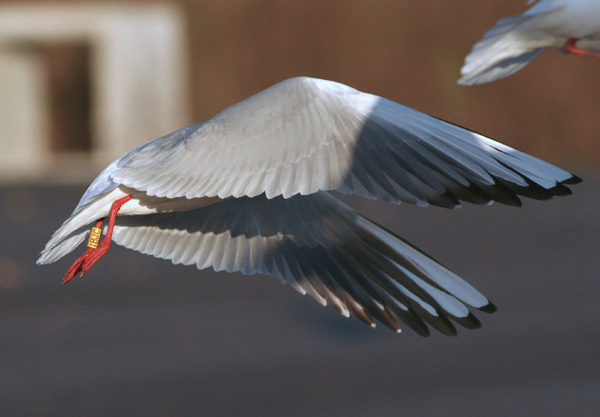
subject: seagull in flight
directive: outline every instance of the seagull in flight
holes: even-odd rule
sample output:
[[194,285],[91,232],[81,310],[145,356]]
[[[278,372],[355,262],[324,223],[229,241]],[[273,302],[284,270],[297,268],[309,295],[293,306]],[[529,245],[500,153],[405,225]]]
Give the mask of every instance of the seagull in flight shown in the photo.
[[402,323],[425,337],[432,327],[447,335],[456,335],[456,323],[473,330],[481,325],[469,308],[493,313],[495,306],[467,282],[401,238],[359,214],[328,191],[421,206],[459,207],[462,201],[483,205],[497,202],[513,206],[521,205],[520,196],[544,200],[571,193],[567,185],[581,180],[562,169],[476,133],[375,95],[364,93],[337,82],[304,77],[288,79],[226,109],[208,121],[191,125],[133,149],[109,165],[88,188],[71,216],[56,231],[37,260],[38,265],[55,262],[88,240],[88,247],[65,274],[63,283],[87,272],[110,248],[111,242],[179,264],[247,274],[267,274],[345,315],[353,316],[374,327],[377,321],[399,333]]
[[[496,23],[473,48],[466,58],[458,83],[465,85],[482,84],[506,77],[518,71],[541,52],[545,48],[555,48],[571,54],[600,58],[600,0],[540,0],[522,15],[503,18]],[[536,0],[529,0],[529,5]]]

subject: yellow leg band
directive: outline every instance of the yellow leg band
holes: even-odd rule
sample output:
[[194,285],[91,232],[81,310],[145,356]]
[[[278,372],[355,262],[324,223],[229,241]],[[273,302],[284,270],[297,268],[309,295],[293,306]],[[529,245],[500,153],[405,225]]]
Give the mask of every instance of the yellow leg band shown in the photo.
[[92,227],[88,241],[87,246],[94,249],[97,248],[99,243],[102,232],[102,228]]

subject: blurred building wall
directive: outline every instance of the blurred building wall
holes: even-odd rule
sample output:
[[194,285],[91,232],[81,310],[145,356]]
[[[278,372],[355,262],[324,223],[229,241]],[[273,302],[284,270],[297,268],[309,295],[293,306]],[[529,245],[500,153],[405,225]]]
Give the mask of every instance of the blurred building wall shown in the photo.
[[[553,50],[546,51],[514,76],[487,85],[467,87],[456,84],[463,61],[475,42],[501,17],[524,12],[527,8],[525,0],[444,0],[430,1],[408,0],[307,0],[301,1],[233,0],[176,0],[169,2],[183,10],[189,46],[192,111],[191,122],[206,120],[224,108],[286,78],[303,75],[335,80],[373,94],[377,94],[474,130],[553,162],[572,168],[578,165],[596,166],[600,156],[600,143],[596,137],[600,127],[600,86],[596,78],[600,68],[600,60],[565,55]],[[94,4],[123,4],[132,5],[155,4],[151,1],[95,0]],[[39,5],[57,4],[52,0],[28,0],[26,4]],[[93,2],[71,0],[59,4],[84,4]],[[150,140],[165,133],[157,131],[145,139]],[[1,4],[24,4],[21,0]]]
[[[64,179],[88,182],[88,178],[123,153],[155,136],[163,135],[190,122],[187,77],[186,40],[180,10],[176,6],[154,3],[146,5],[90,4],[28,4],[0,5],[0,64],[3,92],[0,101],[6,110],[5,116],[15,122],[0,126],[0,137],[4,150],[0,174],[6,178],[21,179]],[[43,127],[36,130],[35,140],[30,137],[29,124]],[[16,65],[27,71],[11,70]],[[28,87],[11,88],[14,84]],[[17,101],[21,106],[10,106]]]

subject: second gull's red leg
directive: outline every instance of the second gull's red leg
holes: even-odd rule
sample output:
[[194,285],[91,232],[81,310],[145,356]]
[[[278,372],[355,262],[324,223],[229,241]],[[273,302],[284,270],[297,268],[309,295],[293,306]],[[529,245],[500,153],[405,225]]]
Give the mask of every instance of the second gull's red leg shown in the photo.
[[[129,195],[117,200],[113,203],[110,210],[106,236],[99,245],[98,247],[91,247],[87,249],[83,256],[76,260],[74,264],[68,270],[63,279],[63,285],[71,279],[78,273],[82,277],[110,248],[114,226],[118,212],[123,204],[132,199]],[[100,228],[105,218],[97,220],[95,227]]]
[[565,45],[565,49],[570,53],[577,55],[591,57],[596,58],[600,58],[600,53],[593,52],[582,49],[577,47],[575,44],[579,39],[580,38],[572,38],[567,41]]

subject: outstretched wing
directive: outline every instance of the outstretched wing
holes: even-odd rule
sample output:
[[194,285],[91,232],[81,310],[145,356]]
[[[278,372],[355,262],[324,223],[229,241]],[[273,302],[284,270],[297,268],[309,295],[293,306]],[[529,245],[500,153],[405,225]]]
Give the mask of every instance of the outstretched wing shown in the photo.
[[485,297],[463,280],[395,235],[361,216],[326,192],[320,192],[310,196],[278,197],[269,200],[264,196],[231,199],[206,207],[186,212],[118,217],[113,236],[115,242],[128,248],[186,265],[194,264],[200,269],[212,266],[215,270],[240,271],[246,274],[264,273],[290,284],[301,293],[310,295],[323,304],[329,304],[346,316],[352,315],[373,326],[376,319],[397,332],[402,321],[422,335],[430,334],[425,322],[446,334],[455,334],[456,330],[449,318],[468,328],[479,328],[479,323],[464,304],[489,312],[495,309]]
[[276,85],[224,111],[206,123],[184,129],[135,149],[120,159],[111,175],[113,181],[155,196],[198,198],[206,196],[233,197],[252,197],[265,193],[269,199],[278,196],[308,195],[321,190],[334,190],[398,203],[402,201],[420,205],[434,204],[452,208],[462,200],[483,204],[494,200],[518,206],[520,195],[544,199],[569,192],[561,183],[573,180],[572,174],[480,135],[385,99],[358,91],[338,83],[308,78],[295,78]]

